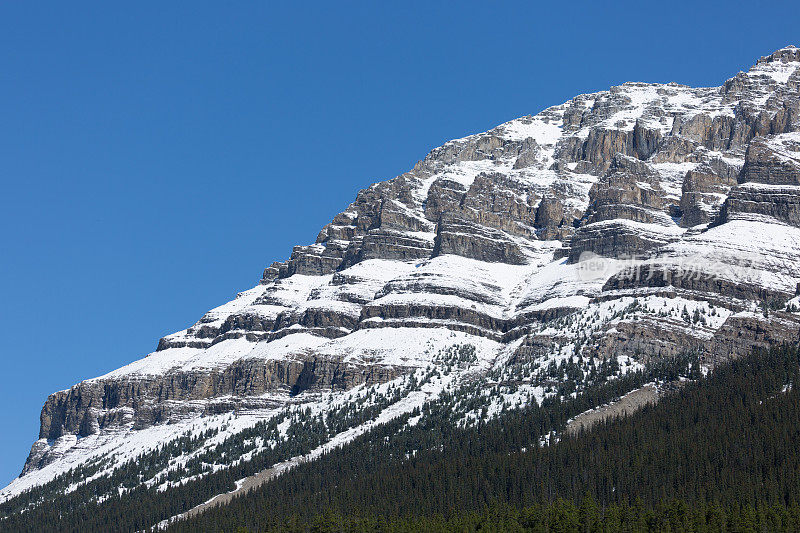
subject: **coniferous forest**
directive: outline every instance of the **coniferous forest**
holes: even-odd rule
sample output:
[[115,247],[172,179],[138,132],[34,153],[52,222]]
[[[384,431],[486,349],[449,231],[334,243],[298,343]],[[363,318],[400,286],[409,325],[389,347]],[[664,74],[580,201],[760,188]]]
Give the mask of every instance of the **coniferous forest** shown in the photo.
[[[518,531],[800,531],[800,393],[795,386],[800,376],[800,353],[795,347],[782,347],[734,361],[700,380],[686,384],[683,390],[626,418],[609,421],[577,436],[564,438],[554,445],[521,447],[525,433],[531,431],[531,413],[520,413],[468,430],[454,429],[446,424],[407,435],[409,440],[389,445],[383,434],[370,435],[315,462],[305,464],[221,508],[215,508],[191,520],[173,525],[170,531],[438,531],[502,530]],[[388,436],[399,429],[390,424],[381,429]]]
[[[455,424],[447,413],[453,399],[446,397],[383,425],[312,462],[304,463],[227,504],[168,527],[174,531],[515,531],[800,531],[800,393],[795,385],[800,377],[800,350],[784,346],[729,362],[703,378],[685,357],[663,362],[646,372],[631,373],[578,394],[560,396],[468,426]],[[2,531],[131,531],[144,529],[230,487],[241,471],[222,472],[163,493],[137,489],[114,500],[90,503],[81,490],[62,497],[49,506],[40,506],[0,519]],[[570,418],[655,378],[673,380],[682,376],[683,387],[630,416],[603,422],[580,434],[566,435],[560,432]],[[408,424],[409,417],[417,417],[417,424]]]

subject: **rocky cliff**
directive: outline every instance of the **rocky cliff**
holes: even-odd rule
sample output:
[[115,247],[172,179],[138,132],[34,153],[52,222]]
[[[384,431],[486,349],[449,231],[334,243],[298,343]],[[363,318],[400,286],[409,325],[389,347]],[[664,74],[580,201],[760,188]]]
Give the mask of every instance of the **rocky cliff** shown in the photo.
[[787,46],[714,88],[693,88],[676,84],[629,83],[572,100],[436,148],[406,173],[358,192],[354,201],[321,230],[313,244],[295,247],[287,260],[267,266],[258,285],[205,314],[194,326],[161,339],[155,352],[123,368],[50,395],[42,411],[40,440],[35,443],[21,478],[3,492],[7,497],[88,461],[144,450],[151,444],[128,445],[141,435],[169,440],[205,418],[231,413],[265,417],[286,406],[395,380],[437,363],[436,354],[456,341],[479,347],[473,373],[503,372],[514,365],[544,367],[550,361],[623,359],[634,365],[691,350],[708,366],[770,343],[800,340],[800,315],[796,311],[800,266],[800,49]]

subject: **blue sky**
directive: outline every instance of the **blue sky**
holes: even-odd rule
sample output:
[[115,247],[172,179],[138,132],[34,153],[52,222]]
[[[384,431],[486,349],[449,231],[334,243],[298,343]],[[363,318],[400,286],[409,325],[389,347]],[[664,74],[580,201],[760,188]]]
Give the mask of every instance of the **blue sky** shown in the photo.
[[693,85],[716,85],[775,49],[799,42],[797,3],[741,4],[654,3],[550,2],[404,2],[396,9],[387,2],[292,3],[288,2],[3,2],[0,6],[0,246],[0,324],[0,486],[17,476],[38,433],[38,414],[47,394],[109,371],[153,350],[159,337],[190,325],[209,309],[256,283],[265,265],[288,257],[292,245],[313,242],[319,229],[354,198],[358,189],[408,170],[434,146],[571,98],[627,81],[673,81]]

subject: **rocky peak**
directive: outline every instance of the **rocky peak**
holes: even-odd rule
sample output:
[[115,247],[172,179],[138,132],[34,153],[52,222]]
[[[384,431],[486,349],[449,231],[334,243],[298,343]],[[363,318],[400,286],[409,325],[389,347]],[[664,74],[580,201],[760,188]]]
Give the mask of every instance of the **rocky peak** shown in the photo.
[[792,62],[796,63],[800,63],[800,48],[790,45],[785,47],[778,50],[767,56],[763,56],[757,61],[757,65],[760,64],[775,62],[788,63]]

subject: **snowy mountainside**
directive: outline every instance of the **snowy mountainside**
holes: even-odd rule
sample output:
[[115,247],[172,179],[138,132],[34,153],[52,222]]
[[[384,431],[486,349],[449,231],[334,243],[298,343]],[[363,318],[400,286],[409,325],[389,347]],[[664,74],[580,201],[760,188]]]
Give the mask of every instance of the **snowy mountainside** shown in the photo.
[[800,316],[795,305],[800,277],[800,49],[787,46],[714,88],[693,88],[675,84],[628,83],[570,101],[437,147],[405,174],[360,191],[353,202],[322,229],[313,244],[294,247],[290,259],[267,266],[258,285],[205,314],[194,326],[160,339],[156,351],[124,367],[49,396],[42,410],[40,431],[21,476],[0,492],[0,501],[19,498],[21,508],[49,498],[48,490],[78,491],[91,485],[93,497],[106,498],[104,479],[120,494],[142,486],[165,490],[227,469],[246,475],[285,461],[311,460],[328,447],[344,444],[379,422],[403,415],[426,416],[425,404],[464,390],[481,391],[473,400],[447,403],[455,423],[467,424],[533,401],[578,394],[585,388],[690,352],[706,367],[770,343],[800,340]]

